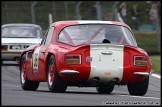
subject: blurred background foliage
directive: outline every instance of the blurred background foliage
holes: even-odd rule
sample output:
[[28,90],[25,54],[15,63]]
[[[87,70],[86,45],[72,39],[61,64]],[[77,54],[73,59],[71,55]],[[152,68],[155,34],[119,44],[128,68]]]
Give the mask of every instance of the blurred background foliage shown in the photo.
[[[34,7],[35,14],[35,18],[36,22],[34,23],[41,25],[43,29],[47,29],[49,25],[49,21],[48,14],[50,14],[51,12],[52,16],[53,22],[63,20],[73,20],[77,19],[76,14],[76,6],[78,1],[37,1],[36,5]],[[2,24],[11,23],[32,23],[31,10],[31,6],[33,1],[1,1],[1,20]],[[132,21],[131,20],[131,10],[133,6],[133,4],[137,3],[141,11],[140,14],[140,25],[147,24],[151,24],[150,20],[149,19],[149,10],[152,4],[155,3],[154,1],[147,3],[147,1],[124,1],[127,5],[127,21],[126,23],[131,26]],[[81,19],[84,20],[89,20],[94,19],[91,14],[91,10],[92,6],[95,1],[82,1],[82,3],[80,6],[80,11]],[[105,18],[107,13],[112,13],[112,6],[114,5],[115,1],[100,1],[101,8],[102,20],[106,20],[106,18]]]

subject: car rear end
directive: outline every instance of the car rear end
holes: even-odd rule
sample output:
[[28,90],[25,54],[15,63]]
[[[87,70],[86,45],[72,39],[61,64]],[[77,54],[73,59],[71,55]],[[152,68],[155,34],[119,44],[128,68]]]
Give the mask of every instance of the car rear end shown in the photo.
[[[69,26],[61,31],[58,36],[58,42],[63,45],[59,48],[63,48],[58,50],[60,53],[58,57],[58,64],[58,68],[59,74],[63,79],[72,81],[73,82],[92,82],[94,81],[98,83],[108,83],[123,84],[127,84],[140,81],[149,76],[151,68],[151,63],[149,57],[144,50],[138,48],[135,40],[132,34],[130,29],[123,25],[109,24],[105,23],[101,23],[96,24],[96,23],[87,24],[83,23],[85,24],[81,24]],[[66,45],[71,48],[69,50]],[[59,60],[60,59],[65,59],[63,60]]]
[[27,48],[32,45],[34,45],[41,42],[41,39],[40,38],[36,39],[38,38],[4,38],[0,39],[2,40],[1,48],[2,58],[3,61],[19,61],[20,56],[23,51]]
[[20,44],[22,45],[18,44],[6,43],[8,44],[2,44],[1,48],[2,56],[2,60],[5,61],[18,61],[20,56],[21,52],[28,47],[29,47],[29,44]]

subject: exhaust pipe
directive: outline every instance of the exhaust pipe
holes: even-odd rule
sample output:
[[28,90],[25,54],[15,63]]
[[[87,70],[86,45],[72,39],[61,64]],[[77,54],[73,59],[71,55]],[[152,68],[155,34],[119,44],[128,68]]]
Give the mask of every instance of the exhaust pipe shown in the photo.
[[92,80],[93,82],[98,83],[100,80],[100,78],[98,77],[94,77]]
[[113,78],[111,82],[115,84],[119,82],[119,78]]

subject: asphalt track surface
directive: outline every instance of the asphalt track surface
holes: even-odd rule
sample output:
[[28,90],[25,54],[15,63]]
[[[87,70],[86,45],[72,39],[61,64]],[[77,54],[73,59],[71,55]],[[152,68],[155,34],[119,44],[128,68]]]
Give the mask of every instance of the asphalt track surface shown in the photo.
[[40,83],[39,88],[35,91],[23,91],[20,85],[19,75],[20,75],[18,67],[11,63],[12,64],[5,64],[1,65],[1,105],[4,106],[8,105],[15,106],[26,106],[35,105],[40,106],[44,105],[49,106],[49,105],[56,106],[107,106],[112,105],[110,106],[117,105],[136,105],[134,106],[143,105],[145,106],[150,105],[161,105],[161,87],[160,82],[161,84],[161,78],[157,78],[152,76],[150,76],[149,87],[147,93],[143,96],[133,96],[129,95],[127,88],[127,86],[116,86],[111,94],[98,94],[95,87],[85,87],[81,88],[75,87],[68,87],[65,93],[50,93],[48,90],[47,83],[45,82]]

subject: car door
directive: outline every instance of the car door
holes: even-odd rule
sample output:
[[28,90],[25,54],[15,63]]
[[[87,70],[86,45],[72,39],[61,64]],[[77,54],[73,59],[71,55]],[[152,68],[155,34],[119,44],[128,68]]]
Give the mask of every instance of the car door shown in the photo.
[[36,48],[34,51],[33,56],[33,70],[35,75],[37,75],[37,79],[40,80],[45,80],[46,78],[46,72],[45,74],[46,70],[46,67],[45,56],[49,53],[46,51],[49,45],[54,31],[54,27],[50,27],[46,33],[40,45],[37,47]]

